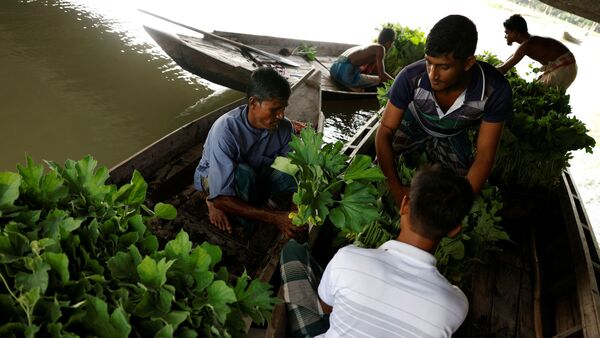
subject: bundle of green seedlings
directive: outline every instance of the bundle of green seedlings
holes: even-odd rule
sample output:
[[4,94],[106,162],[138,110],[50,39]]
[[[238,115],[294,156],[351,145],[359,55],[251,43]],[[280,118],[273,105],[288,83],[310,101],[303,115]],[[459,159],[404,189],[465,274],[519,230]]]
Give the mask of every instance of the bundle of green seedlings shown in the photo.
[[290,144],[292,150],[287,157],[277,157],[272,167],[289,174],[295,178],[298,185],[297,191],[293,196],[293,202],[297,207],[297,211],[290,214],[293,223],[299,226],[307,224],[311,226],[320,226],[327,220],[344,232],[360,232],[364,225],[378,219],[379,214],[376,206],[379,198],[375,183],[386,179],[380,169],[372,164],[372,159],[366,155],[358,155],[351,160],[341,152],[343,145],[341,141],[331,144],[325,144],[322,133],[318,133],[313,128],[309,127],[302,130],[299,137],[294,135]]
[[[378,167],[374,166],[370,157],[365,155],[358,155],[353,160],[340,153],[343,146],[339,141],[333,144],[325,144],[322,139],[322,135],[309,127],[301,132],[300,137],[294,137],[290,145],[292,150],[287,157],[278,157],[272,167],[294,176],[298,184],[298,190],[293,199],[299,211],[291,214],[294,224],[319,226],[329,222],[341,230],[342,244],[352,243],[360,247],[376,248],[386,241],[396,238],[399,232],[399,222],[400,218],[397,207],[384,181],[384,176]],[[462,233],[455,238],[442,240],[436,254],[439,268],[449,280],[459,284],[469,274],[476,263],[485,262],[490,252],[498,250],[497,241],[509,239],[499,224],[501,220],[496,214],[502,207],[497,189],[489,185],[481,193],[468,216],[464,220]],[[418,154],[407,158],[400,156],[398,166],[402,184],[408,186],[418,166],[427,161],[425,154]]]
[[244,316],[261,324],[266,321],[278,300],[273,297],[269,285],[249,278],[245,273],[237,278],[232,278],[225,267],[219,267],[222,253],[219,247],[206,243],[194,246],[183,230],[160,251],[158,241],[145,224],[155,218],[174,220],[177,211],[172,205],[157,203],[152,210],[145,205],[147,184],[138,172],[134,172],[130,182],[120,187],[105,184],[110,175],[105,167],[96,168],[97,162],[88,156],[78,161],[66,160],[64,167],[48,161],[49,172],[28,158],[26,166],[18,166],[18,172],[0,172],[0,337],[32,337],[36,336],[63,337],[244,337]]
[[305,57],[307,60],[312,61],[316,60],[317,51],[315,46],[309,45],[302,43],[292,51],[291,55],[299,55]]
[[[569,101],[570,97],[563,91],[555,87],[546,86],[536,81],[528,82],[517,74],[514,69],[506,74],[512,88],[513,100],[513,116],[506,121],[492,174],[492,178],[502,185],[515,185],[527,188],[551,188],[558,184],[562,171],[569,166],[569,161],[572,157],[572,151],[582,149],[591,154],[596,141],[589,135],[585,124],[573,116]],[[501,64],[500,60],[495,56],[487,52],[479,58],[496,66]],[[532,69],[535,74],[537,69]]]

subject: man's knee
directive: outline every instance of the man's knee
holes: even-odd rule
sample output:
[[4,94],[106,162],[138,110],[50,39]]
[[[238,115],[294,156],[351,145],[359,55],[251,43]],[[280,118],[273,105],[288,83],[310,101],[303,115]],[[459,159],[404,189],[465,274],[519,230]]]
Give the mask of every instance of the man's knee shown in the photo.
[[293,239],[292,239],[286,243],[286,244],[283,248],[281,254],[281,263],[282,265],[288,262],[296,261],[307,262],[309,261],[309,255],[308,250],[306,244],[301,244],[297,242]]

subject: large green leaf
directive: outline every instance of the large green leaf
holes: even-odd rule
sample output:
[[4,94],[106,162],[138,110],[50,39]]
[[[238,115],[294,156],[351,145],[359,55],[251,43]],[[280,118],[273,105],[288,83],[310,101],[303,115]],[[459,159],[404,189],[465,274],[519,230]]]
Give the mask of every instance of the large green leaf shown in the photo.
[[299,169],[297,165],[293,164],[289,158],[287,157],[277,156],[275,160],[271,166],[273,168],[289,175],[293,177],[295,177],[295,176]]
[[63,177],[69,181],[73,190],[76,192],[82,192],[91,199],[96,202],[104,200],[106,196],[112,193],[113,188],[104,184],[109,177],[108,170],[106,167],[101,167],[96,170],[97,162],[89,155],[76,162],[71,160],[65,161],[64,170],[55,165],[50,167],[55,170],[59,170]]
[[338,207],[334,208],[330,213],[330,218],[335,226],[347,232],[353,232],[357,233],[361,231],[363,227],[379,218],[379,213],[378,209],[375,205],[377,198],[377,192],[375,188],[371,186],[362,184],[358,182],[353,182],[347,185]]
[[10,172],[0,172],[0,210],[12,207],[19,196],[19,188],[21,184],[21,178],[18,174]]
[[108,304],[101,299],[96,297],[89,297],[87,301],[87,314],[85,322],[87,327],[96,335],[100,338],[116,338],[121,337],[128,338],[132,328],[129,322],[127,314],[124,309],[120,306],[117,307],[109,317]]
[[174,259],[182,257],[188,257],[192,248],[192,243],[189,239],[188,235],[185,231],[181,230],[177,235],[175,239],[172,240],[167,243],[164,250],[165,254],[168,259]]
[[218,319],[221,323],[225,323],[227,315],[231,310],[228,305],[237,301],[234,291],[231,287],[227,286],[225,282],[221,280],[217,280],[210,285],[207,289],[208,301],[212,306]]
[[145,181],[140,173],[135,169],[132,176],[131,182],[120,187],[116,193],[114,197],[115,201],[122,202],[128,205],[136,207],[143,203],[145,199],[148,185]]
[[152,258],[147,255],[137,267],[137,271],[140,278],[141,283],[150,288],[157,290],[166,282],[167,278],[166,274],[168,270],[173,263],[173,261],[168,261],[164,258],[157,262]]
[[15,285],[19,290],[28,291],[39,287],[41,293],[45,293],[48,286],[49,279],[48,272],[52,267],[44,261],[41,257],[32,258],[28,257],[26,259],[26,267],[32,272],[20,272],[15,275]]
[[65,283],[69,281],[69,269],[68,271],[69,260],[67,255],[63,253],[46,252],[43,256],[45,261],[58,273],[61,278],[61,282]]
[[307,164],[309,165],[318,164],[320,151],[323,142],[322,138],[322,134],[316,132],[313,128],[307,127],[301,131],[300,137],[293,135],[289,145],[293,151],[287,156],[296,164]]
[[160,202],[156,204],[154,208],[154,212],[156,216],[162,219],[169,220],[173,220],[175,219],[177,215],[177,211],[175,207],[173,205]]
[[348,167],[344,175],[344,179],[347,181],[354,180],[363,180],[367,183],[377,181],[381,181],[385,179],[385,177],[380,168],[372,165],[372,161],[370,156],[365,155],[356,155]]

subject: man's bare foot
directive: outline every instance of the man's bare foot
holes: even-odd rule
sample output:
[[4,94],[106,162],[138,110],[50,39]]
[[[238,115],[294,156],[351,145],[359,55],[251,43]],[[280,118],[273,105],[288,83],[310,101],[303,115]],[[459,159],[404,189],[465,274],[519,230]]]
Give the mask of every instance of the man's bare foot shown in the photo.
[[229,233],[232,233],[231,225],[227,216],[223,211],[215,207],[212,201],[209,201],[207,197],[206,202],[208,209],[208,213],[210,222],[222,231],[225,231]]

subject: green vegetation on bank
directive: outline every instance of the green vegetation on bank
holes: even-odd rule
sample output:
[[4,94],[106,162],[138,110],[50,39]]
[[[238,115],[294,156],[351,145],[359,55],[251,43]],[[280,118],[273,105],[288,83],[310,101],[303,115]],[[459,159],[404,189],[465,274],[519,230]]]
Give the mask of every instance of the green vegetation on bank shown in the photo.
[[201,337],[224,336],[240,337],[244,335],[244,315],[259,323],[265,323],[278,299],[272,297],[271,286],[244,275],[234,278],[220,265],[221,249],[208,243],[194,246],[183,230],[160,251],[158,239],[145,226],[152,218],[175,219],[177,211],[169,204],[157,203],[152,210],[145,205],[147,184],[137,171],[133,173],[131,182],[120,187],[104,184],[109,176],[106,167],[96,168],[97,162],[89,156],[77,161],[67,160],[64,166],[48,161],[49,172],[28,158],[26,166],[18,166],[18,172],[0,172],[0,337],[33,337],[40,334],[51,337]]

